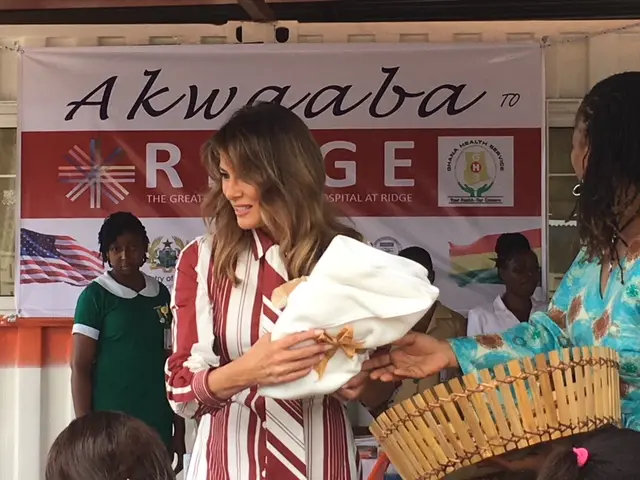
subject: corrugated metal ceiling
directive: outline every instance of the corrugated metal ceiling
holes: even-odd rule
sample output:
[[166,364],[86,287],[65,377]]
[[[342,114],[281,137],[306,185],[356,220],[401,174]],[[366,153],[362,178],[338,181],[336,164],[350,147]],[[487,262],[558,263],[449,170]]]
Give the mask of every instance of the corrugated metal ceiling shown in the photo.
[[[602,19],[640,18],[640,0],[344,0],[326,1],[319,2],[268,3],[278,20],[296,20],[302,22],[393,22],[416,21],[460,21]],[[219,24],[236,20],[251,20],[246,11],[237,4],[160,7],[100,8],[9,11],[0,11],[0,24],[113,24],[168,23],[173,24],[196,23],[208,23]]]
[[349,1],[318,3],[309,2],[293,4],[272,4],[271,8],[275,11],[277,18],[284,20],[297,20],[311,22],[354,22],[435,21],[484,21],[495,20],[604,19],[640,18],[640,0],[390,0],[350,0]]

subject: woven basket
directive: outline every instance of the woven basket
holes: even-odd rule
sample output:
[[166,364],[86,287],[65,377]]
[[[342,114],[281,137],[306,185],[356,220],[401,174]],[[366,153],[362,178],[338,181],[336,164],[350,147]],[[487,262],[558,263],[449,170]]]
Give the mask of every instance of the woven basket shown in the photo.
[[462,468],[510,451],[523,449],[536,444],[591,431],[609,424],[620,425],[621,419],[618,354],[611,349],[600,347],[588,348],[584,347],[554,351],[544,355],[518,360],[438,385],[391,408],[374,420],[370,429],[404,480],[435,480]]

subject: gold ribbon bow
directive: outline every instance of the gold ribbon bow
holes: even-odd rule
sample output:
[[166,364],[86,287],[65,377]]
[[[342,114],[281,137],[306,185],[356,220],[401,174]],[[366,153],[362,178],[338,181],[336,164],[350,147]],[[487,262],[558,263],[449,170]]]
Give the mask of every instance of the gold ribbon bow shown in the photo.
[[362,342],[356,342],[353,337],[354,335],[352,327],[343,327],[336,336],[332,336],[325,332],[322,333],[317,340],[318,343],[331,345],[333,347],[326,352],[324,357],[314,368],[321,380],[327,367],[328,363],[338,350],[342,349],[350,360],[354,355],[366,352],[366,349],[362,348],[363,346]]

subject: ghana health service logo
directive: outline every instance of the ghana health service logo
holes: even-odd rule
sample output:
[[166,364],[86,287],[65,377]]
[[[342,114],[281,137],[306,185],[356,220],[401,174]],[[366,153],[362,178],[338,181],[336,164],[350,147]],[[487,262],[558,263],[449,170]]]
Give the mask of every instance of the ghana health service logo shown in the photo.
[[440,137],[438,142],[439,158],[438,180],[439,188],[438,203],[440,207],[455,206],[513,206],[513,137]]
[[131,193],[122,184],[135,183],[135,165],[114,165],[124,157],[124,150],[120,147],[108,152],[105,156],[99,139],[90,139],[88,152],[77,144],[73,146],[64,157],[68,165],[58,166],[58,181],[62,183],[68,183],[74,186],[67,192],[66,197],[73,202],[83,197],[86,193],[89,198],[89,208],[94,209],[101,208],[103,197],[117,205]]

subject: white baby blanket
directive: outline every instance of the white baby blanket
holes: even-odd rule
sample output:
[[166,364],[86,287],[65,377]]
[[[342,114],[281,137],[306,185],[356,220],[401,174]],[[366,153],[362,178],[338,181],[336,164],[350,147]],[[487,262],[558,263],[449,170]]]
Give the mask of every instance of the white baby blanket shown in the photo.
[[335,337],[346,327],[351,327],[354,339],[362,349],[351,358],[339,348],[328,362],[321,378],[314,370],[304,378],[286,384],[260,387],[258,393],[263,396],[288,400],[330,394],[336,391],[361,371],[361,365],[368,357],[370,350],[393,342],[405,335],[425,314],[438,298],[439,290],[429,282],[427,270],[413,261],[381,251],[359,241],[343,236],[336,236],[328,247],[307,279],[299,284],[288,297],[287,306],[281,314],[271,333],[273,341],[290,334],[313,329],[322,329],[330,336]]

